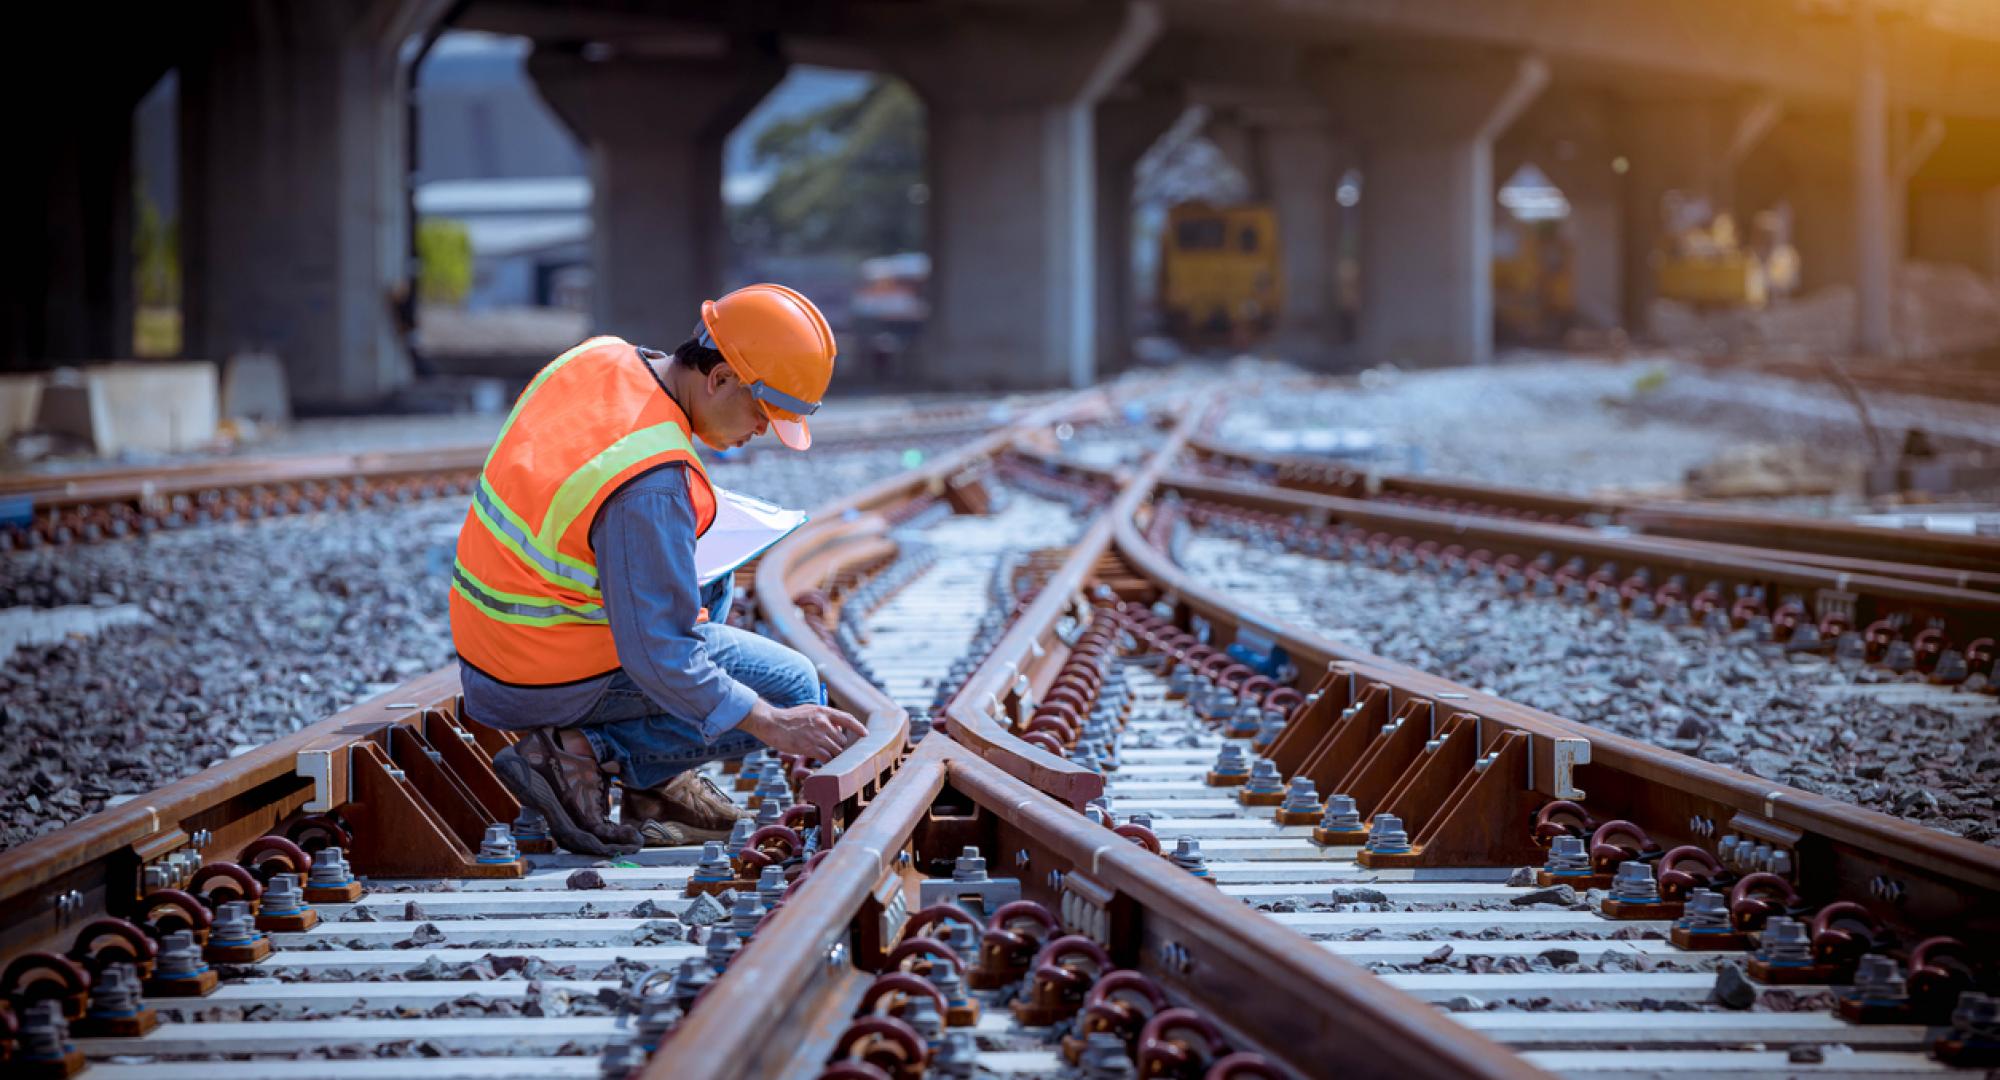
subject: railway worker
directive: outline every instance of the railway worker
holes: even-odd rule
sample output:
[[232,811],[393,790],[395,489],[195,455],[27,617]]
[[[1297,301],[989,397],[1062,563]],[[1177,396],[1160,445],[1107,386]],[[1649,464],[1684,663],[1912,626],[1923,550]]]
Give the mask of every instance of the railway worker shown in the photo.
[[[725,837],[743,812],[694,766],[766,747],[827,761],[866,730],[851,714],[824,706],[817,672],[806,658],[783,645],[726,625],[731,576],[699,589],[695,567],[696,539],[714,519],[716,497],[693,442],[733,449],[771,430],[793,451],[810,446],[809,423],[832,376],[837,346],[823,315],[806,297],[782,286],[759,283],[705,303],[693,334],[669,356],[607,335],[586,341],[545,366],[517,400],[487,461],[459,536],[449,604],[468,716],[523,736],[494,758],[497,772],[516,797],[545,816],[559,845],[598,856]],[[608,819],[608,777],[624,787],[622,822]]]

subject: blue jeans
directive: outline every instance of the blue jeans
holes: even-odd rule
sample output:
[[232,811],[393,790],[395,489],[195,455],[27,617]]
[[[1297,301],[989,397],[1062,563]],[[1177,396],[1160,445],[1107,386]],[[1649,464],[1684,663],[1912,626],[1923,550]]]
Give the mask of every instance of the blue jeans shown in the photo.
[[[590,714],[579,724],[600,761],[618,761],[621,781],[632,788],[655,788],[690,768],[708,761],[739,758],[762,747],[760,740],[733,728],[710,743],[695,722],[666,713],[621,670],[611,680]],[[727,673],[776,708],[823,702],[821,683],[810,661],[793,649],[750,632],[722,624],[719,619],[695,627],[706,641],[711,658]]]

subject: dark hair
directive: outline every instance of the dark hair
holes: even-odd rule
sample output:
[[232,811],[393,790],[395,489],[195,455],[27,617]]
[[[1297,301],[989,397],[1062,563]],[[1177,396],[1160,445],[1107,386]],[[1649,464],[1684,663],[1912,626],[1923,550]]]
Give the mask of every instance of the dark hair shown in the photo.
[[672,352],[676,363],[691,367],[704,376],[710,374],[717,364],[724,362],[724,356],[717,350],[702,346],[696,338],[688,338]]

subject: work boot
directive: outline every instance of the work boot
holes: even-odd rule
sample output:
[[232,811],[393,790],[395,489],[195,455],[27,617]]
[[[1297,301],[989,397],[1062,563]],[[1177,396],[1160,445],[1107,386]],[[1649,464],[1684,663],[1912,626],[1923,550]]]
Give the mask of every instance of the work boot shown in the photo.
[[708,777],[691,768],[656,789],[625,788],[624,797],[624,819],[638,824],[647,846],[670,847],[728,839],[735,820],[753,818],[753,814],[737,805]]
[[548,821],[552,836],[562,847],[576,853],[603,856],[636,852],[644,843],[636,828],[608,820],[607,799],[601,768],[584,734],[576,728],[540,728],[531,732],[493,758],[496,772],[519,801],[538,810]]

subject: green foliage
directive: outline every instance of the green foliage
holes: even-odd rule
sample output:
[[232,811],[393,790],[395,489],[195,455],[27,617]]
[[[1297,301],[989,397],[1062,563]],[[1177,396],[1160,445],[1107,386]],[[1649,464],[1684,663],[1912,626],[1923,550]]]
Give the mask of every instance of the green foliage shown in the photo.
[[772,125],[760,133],[753,150],[755,162],[777,170],[772,184],[756,201],[734,212],[731,231],[744,246],[785,254],[841,254],[874,255],[922,249],[927,192],[923,176],[925,153],[922,104],[906,85],[894,79],[878,79],[860,96]]
[[427,218],[419,221],[417,228],[417,247],[420,264],[419,281],[419,298],[422,303],[456,306],[463,303],[471,288],[473,277],[473,254],[467,226],[461,222],[447,219]]
[[145,307],[172,307],[179,304],[181,293],[181,271],[177,221],[166,219],[139,179],[135,178],[133,247],[135,288],[138,305]]

